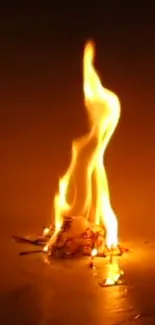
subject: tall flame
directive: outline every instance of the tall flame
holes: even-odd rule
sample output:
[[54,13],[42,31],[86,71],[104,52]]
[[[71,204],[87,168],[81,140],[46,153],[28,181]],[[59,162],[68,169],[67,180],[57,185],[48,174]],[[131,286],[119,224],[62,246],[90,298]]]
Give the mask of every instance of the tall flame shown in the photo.
[[103,162],[104,156],[105,151],[111,137],[117,125],[120,115],[120,103],[118,97],[114,93],[107,89],[102,86],[100,79],[94,67],[94,44],[90,42],[86,44],[84,55],[84,86],[85,102],[87,110],[91,120],[92,125],[94,128],[94,135],[97,136],[98,141],[94,157],[93,168],[96,185],[96,195],[97,201],[95,213],[95,220],[97,224],[101,223],[105,226],[107,234],[106,241],[108,248],[116,247],[118,242],[118,229],[117,220],[114,212],[111,206],[107,179],[105,170]]
[[59,190],[54,199],[55,219],[56,232],[58,232],[62,224],[64,215],[70,215],[74,216],[79,215],[84,216],[87,220],[91,220],[98,225],[100,224],[105,226],[106,231],[106,243],[108,248],[116,247],[118,242],[117,233],[117,219],[111,205],[107,178],[105,168],[103,163],[105,151],[118,122],[120,114],[120,103],[118,97],[112,92],[102,86],[99,76],[94,66],[95,45],[91,41],[86,44],[84,51],[83,64],[83,85],[85,105],[88,115],[90,123],[90,131],[84,136],[73,141],[72,148],[72,157],[70,165],[66,173],[59,181]]

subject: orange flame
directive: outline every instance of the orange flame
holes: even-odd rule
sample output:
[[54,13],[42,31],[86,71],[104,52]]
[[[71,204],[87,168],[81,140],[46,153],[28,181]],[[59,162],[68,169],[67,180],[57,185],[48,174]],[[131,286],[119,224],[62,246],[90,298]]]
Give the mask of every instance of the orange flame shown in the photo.
[[112,262],[108,264],[108,272],[106,280],[104,284],[104,286],[111,286],[119,283],[120,282],[120,278],[124,273],[120,268],[118,263],[117,260],[112,260]]
[[119,119],[120,115],[120,103],[118,97],[114,93],[103,87],[101,83],[98,75],[95,69],[93,64],[94,56],[94,47],[93,43],[89,42],[85,47],[84,58],[84,90],[86,107],[91,120],[92,125],[94,134],[98,140],[94,155],[93,166],[93,170],[95,178],[96,186],[96,193],[97,201],[95,213],[95,221],[98,225],[100,223],[105,225],[107,234],[106,243],[109,248],[116,247],[118,242],[117,231],[117,220],[114,212],[111,206],[110,201],[108,185],[105,169],[103,163],[103,159],[106,148],[111,137],[115,129]]
[[106,243],[108,248],[116,247],[118,242],[117,225],[117,219],[111,205],[107,178],[103,162],[104,154],[110,139],[115,129],[119,119],[120,113],[120,103],[118,97],[112,92],[102,86],[99,76],[94,66],[95,45],[91,42],[88,42],[85,47],[83,61],[83,85],[85,104],[90,123],[90,131],[84,136],[73,141],[72,148],[72,157],[70,165],[66,173],[59,181],[59,190],[54,199],[55,219],[56,234],[60,230],[63,220],[64,215],[71,215],[73,216],[80,215],[93,222],[98,225],[100,224],[105,226],[106,232]]

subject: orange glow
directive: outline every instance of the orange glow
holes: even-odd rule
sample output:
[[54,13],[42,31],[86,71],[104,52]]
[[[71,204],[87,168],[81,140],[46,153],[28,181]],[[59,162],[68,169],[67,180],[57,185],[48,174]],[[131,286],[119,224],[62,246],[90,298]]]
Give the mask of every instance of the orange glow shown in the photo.
[[[83,86],[85,107],[89,118],[89,132],[84,136],[73,141],[72,146],[72,156],[70,166],[64,175],[59,181],[59,187],[58,192],[55,196],[54,201],[55,223],[55,236],[62,226],[64,216],[82,216],[97,225],[103,225],[106,230],[106,244],[109,249],[117,247],[118,241],[118,228],[116,216],[111,206],[108,184],[104,163],[104,157],[105,151],[116,127],[120,116],[120,103],[118,97],[111,91],[103,87],[101,83],[100,78],[94,66],[95,45],[91,42],[89,42],[85,45],[83,60]],[[46,247],[47,250],[53,239],[51,239]]]

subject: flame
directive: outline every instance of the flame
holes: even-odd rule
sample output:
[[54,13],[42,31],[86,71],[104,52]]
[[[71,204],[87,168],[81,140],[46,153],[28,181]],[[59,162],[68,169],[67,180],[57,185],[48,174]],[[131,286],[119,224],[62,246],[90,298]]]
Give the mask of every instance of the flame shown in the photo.
[[[90,131],[84,136],[73,141],[72,148],[72,157],[70,165],[64,176],[60,179],[58,192],[55,196],[54,201],[55,225],[56,233],[59,231],[62,225],[64,216],[69,215],[74,216],[79,215],[84,216],[87,220],[91,220],[97,225],[104,225],[106,232],[106,244],[108,248],[113,248],[117,246],[118,242],[118,228],[116,216],[111,206],[108,184],[105,168],[103,163],[105,151],[118,122],[120,115],[120,103],[118,97],[111,91],[103,87],[98,74],[94,66],[95,47],[94,43],[90,41],[85,45],[83,60],[83,86],[85,107],[89,118],[89,125]],[[70,195],[70,191],[72,188],[72,195]],[[92,210],[93,212],[93,221],[92,218]]]
[[117,260],[113,260],[112,262],[108,264],[108,272],[107,277],[105,281],[104,286],[109,286],[114,285],[119,283],[119,280],[120,278],[124,273],[120,268],[118,264]]
[[119,119],[120,115],[120,103],[118,97],[114,93],[107,89],[103,87],[96,71],[93,64],[94,58],[94,44],[91,42],[87,42],[84,53],[84,86],[85,102],[88,114],[90,118],[93,130],[94,136],[96,136],[98,140],[95,152],[94,153],[93,165],[93,169],[96,185],[96,196],[97,198],[95,214],[95,220],[96,224],[104,224],[107,234],[106,239],[106,243],[109,248],[116,247],[118,243],[117,224],[117,220],[114,212],[111,206],[107,179],[105,169],[103,163],[104,154],[109,141],[115,129]]

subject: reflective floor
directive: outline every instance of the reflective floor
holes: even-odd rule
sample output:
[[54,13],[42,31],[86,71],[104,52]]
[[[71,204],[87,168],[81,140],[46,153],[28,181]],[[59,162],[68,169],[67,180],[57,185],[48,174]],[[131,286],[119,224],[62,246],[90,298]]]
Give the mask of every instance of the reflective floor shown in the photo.
[[154,257],[155,247],[155,243],[147,241],[141,238],[130,243],[124,243],[131,251],[119,259],[120,266],[124,271],[124,284],[117,286],[104,288],[100,286],[100,281],[106,277],[108,259],[104,259],[96,258],[97,273],[88,267],[89,259],[85,258],[80,259],[52,261],[48,264],[43,254],[36,254],[25,256],[18,256],[19,250],[28,249],[30,247],[17,244],[9,237],[11,236],[4,233],[1,237],[1,242],[0,251],[1,255],[0,300],[0,324],[33,325],[62,325],[66,324],[91,325],[109,325],[144,324],[149,325],[155,324],[155,261]]

